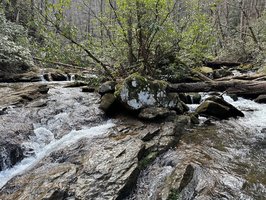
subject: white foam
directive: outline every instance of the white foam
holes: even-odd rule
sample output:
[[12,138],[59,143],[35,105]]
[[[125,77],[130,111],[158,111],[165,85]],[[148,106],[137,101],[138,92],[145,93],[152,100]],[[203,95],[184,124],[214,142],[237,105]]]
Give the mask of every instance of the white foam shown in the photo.
[[11,168],[4,171],[0,172],[0,188],[2,188],[9,180],[18,175],[22,174],[26,171],[31,169],[46,156],[53,152],[67,147],[77,142],[83,138],[91,138],[105,134],[109,128],[113,127],[115,125],[109,120],[107,123],[94,127],[77,131],[75,130],[72,131],[58,140],[54,139],[53,133],[46,129],[42,127],[35,130],[35,136],[30,139],[32,140],[24,144],[26,147],[34,149],[34,155],[24,159],[18,164]]

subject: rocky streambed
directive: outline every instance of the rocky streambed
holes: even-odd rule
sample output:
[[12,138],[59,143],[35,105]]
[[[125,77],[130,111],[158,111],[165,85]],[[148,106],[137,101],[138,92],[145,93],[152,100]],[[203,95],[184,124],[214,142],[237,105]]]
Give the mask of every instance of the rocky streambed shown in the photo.
[[[248,100],[241,100],[234,102],[230,99],[225,99],[245,113],[245,117],[221,121],[200,119],[200,125],[193,125],[191,115],[174,115],[170,112],[169,118],[152,120],[141,120],[127,115],[119,114],[111,119],[106,117],[105,113],[99,109],[100,103],[100,95],[96,93],[85,93],[79,88],[65,87],[67,83],[37,83],[31,84],[1,84],[0,125],[0,171],[0,199],[51,199],[146,199],[262,199],[266,195],[265,182],[265,115],[266,109],[264,104],[260,105]],[[183,109],[184,105],[178,105]]]

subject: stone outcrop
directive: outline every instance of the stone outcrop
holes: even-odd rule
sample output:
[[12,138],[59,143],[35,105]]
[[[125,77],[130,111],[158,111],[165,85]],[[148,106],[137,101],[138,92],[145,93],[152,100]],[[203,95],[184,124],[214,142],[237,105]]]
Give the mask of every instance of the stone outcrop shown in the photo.
[[34,85],[27,85],[20,87],[12,89],[8,88],[6,90],[2,90],[2,96],[5,98],[1,98],[0,101],[0,105],[3,106],[7,105],[24,104],[30,101],[32,101],[41,97],[47,94],[49,90],[49,88],[47,85],[41,84],[36,84]]
[[227,119],[231,117],[239,117],[237,116],[243,117],[244,115],[243,113],[232,105],[227,102],[221,97],[216,96],[212,96],[212,97],[206,99],[196,110],[196,112],[200,115],[207,116],[211,116],[220,119]]
[[40,82],[42,80],[40,75],[37,73],[32,71],[32,72],[23,73],[15,74],[8,74],[0,75],[0,82],[5,82],[9,83],[18,82]]

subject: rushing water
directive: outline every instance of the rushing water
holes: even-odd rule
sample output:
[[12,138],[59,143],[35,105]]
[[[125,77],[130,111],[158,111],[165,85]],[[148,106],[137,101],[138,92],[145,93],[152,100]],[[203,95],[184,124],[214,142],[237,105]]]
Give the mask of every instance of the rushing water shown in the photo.
[[[209,125],[203,123],[207,119],[201,118],[202,123],[197,127],[189,130],[182,136],[181,140],[175,149],[170,150],[155,160],[152,165],[142,172],[138,182],[136,190],[129,199],[145,199],[149,200],[162,199],[167,199],[168,193],[174,190],[179,199],[217,199],[221,199],[262,200],[266,195],[266,139],[265,135],[266,131],[266,104],[258,104],[253,101],[241,98],[237,101],[233,101],[230,97],[224,96],[225,100],[232,104],[244,112],[245,117],[241,118],[218,121],[214,121]],[[190,179],[184,188],[179,188],[180,184],[184,178],[184,174],[187,170],[188,166],[193,166]],[[192,105],[190,109],[194,110],[198,105]]]
[[27,170],[29,170],[35,166],[39,161],[52,152],[61,149],[65,148],[78,141],[84,138],[90,138],[102,135],[110,128],[115,125],[109,120],[107,123],[97,126],[86,129],[83,129],[78,131],[74,130],[64,136],[60,139],[56,140],[54,137],[54,134],[45,128],[42,127],[35,129],[35,136],[31,137],[31,139],[26,143],[24,143],[25,148],[28,148],[28,152],[27,150],[26,153],[34,155],[28,157],[24,159],[18,164],[13,167],[13,168],[0,172],[0,189],[6,184],[6,182],[15,176],[23,173]]
[[[170,191],[174,188],[180,199],[200,199],[204,200],[213,199],[241,199],[245,200],[262,199],[266,196],[266,137],[266,104],[258,104],[252,101],[241,98],[237,101],[233,101],[230,97],[224,96],[225,100],[237,107],[245,113],[245,117],[241,118],[218,121],[214,121],[210,124],[204,124],[205,118],[201,118],[201,124],[197,127],[187,130],[176,147],[170,150],[157,158],[146,170],[142,171],[138,181],[136,191],[128,198],[145,200],[166,199]],[[9,180],[18,175],[26,173],[51,154],[77,143],[84,138],[90,142],[92,138],[104,136],[114,124],[110,121],[103,123],[103,117],[95,104],[99,98],[94,94],[81,93],[78,88],[64,88],[51,85],[48,98],[43,102],[47,105],[43,107],[31,107],[31,104],[22,108],[9,109],[7,113],[1,117],[7,122],[11,122],[8,128],[12,128],[14,122],[22,124],[29,123],[35,123],[34,134],[30,134],[27,141],[23,140],[24,151],[26,158],[10,169],[0,172],[0,189],[4,186]],[[180,183],[184,182],[185,171],[190,177],[189,181],[180,188]],[[198,105],[192,105],[191,110],[195,109]],[[207,93],[203,99],[208,97]],[[95,151],[99,151],[98,147]]]

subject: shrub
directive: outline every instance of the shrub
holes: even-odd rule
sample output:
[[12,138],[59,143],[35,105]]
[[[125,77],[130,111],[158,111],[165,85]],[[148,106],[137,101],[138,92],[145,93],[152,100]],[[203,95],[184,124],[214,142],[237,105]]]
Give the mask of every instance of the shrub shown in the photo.
[[23,70],[27,69],[33,64],[32,60],[28,46],[29,45],[26,32],[23,26],[7,21],[5,17],[1,12],[0,15],[0,31],[1,29],[0,36],[0,71],[9,72]]

